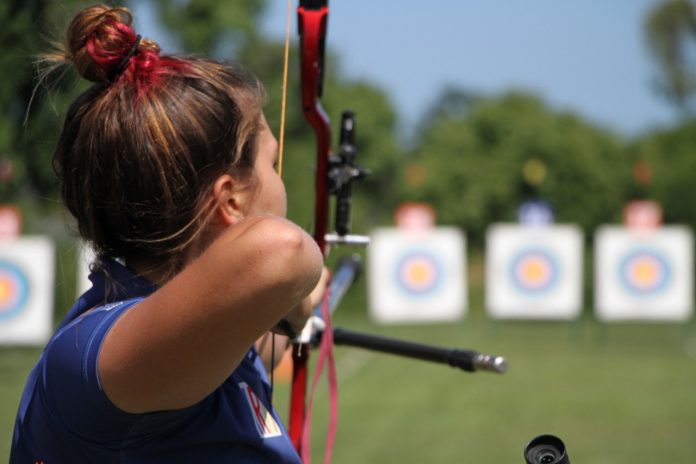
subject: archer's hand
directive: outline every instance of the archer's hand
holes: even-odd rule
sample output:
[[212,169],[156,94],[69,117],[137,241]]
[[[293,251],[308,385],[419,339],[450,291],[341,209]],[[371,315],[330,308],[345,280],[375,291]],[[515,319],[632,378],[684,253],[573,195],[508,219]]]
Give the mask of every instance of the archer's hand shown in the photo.
[[[320,304],[330,282],[331,276],[330,270],[326,267],[324,267],[319,281],[314,289],[308,296],[304,298],[302,302],[293,308],[283,319],[288,323],[295,334],[299,336],[307,321],[312,314],[315,307]],[[287,334],[277,325],[272,331],[285,335]]]

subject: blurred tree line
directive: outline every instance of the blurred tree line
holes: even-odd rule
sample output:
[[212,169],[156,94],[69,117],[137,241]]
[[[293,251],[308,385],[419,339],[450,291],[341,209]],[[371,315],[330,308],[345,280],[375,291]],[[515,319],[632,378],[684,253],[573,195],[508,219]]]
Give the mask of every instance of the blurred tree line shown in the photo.
[[[373,174],[356,188],[355,231],[365,231],[374,225],[391,225],[393,210],[403,201],[427,201],[437,209],[438,223],[458,225],[466,230],[475,246],[481,246],[486,225],[496,221],[516,221],[516,209],[524,199],[543,198],[553,206],[557,221],[579,223],[588,235],[600,224],[621,221],[622,206],[631,198],[652,198],[663,204],[666,221],[696,225],[696,208],[687,200],[696,181],[696,124],[692,107],[696,84],[694,56],[696,21],[694,6],[689,0],[665,0],[648,13],[643,27],[647,47],[655,58],[655,90],[684,115],[677,126],[628,140],[571,113],[556,111],[538,96],[520,92],[489,96],[458,88],[444,89],[405,144],[397,136],[398,115],[385,93],[371,83],[343,78],[338,57],[331,53],[330,28],[329,33],[324,105],[337,128],[341,110],[349,108],[357,112],[357,136],[361,161]],[[47,218],[64,219],[51,166],[51,156],[68,102],[85,87],[70,69],[60,80],[53,76],[38,86],[33,58],[59,37],[74,12],[86,4],[82,1],[10,0],[1,4],[0,67],[5,77],[0,83],[0,203],[20,204],[27,217],[27,232],[46,233]],[[268,3],[264,0],[219,2],[214,0],[152,0],[124,3],[135,11],[137,31],[148,34],[137,13],[144,3],[153,8],[172,42],[163,51],[193,53],[243,62],[264,80],[268,91],[267,119],[278,134],[284,44],[260,34],[259,22]],[[290,68],[283,175],[288,190],[290,218],[310,228],[313,203],[314,138],[300,111],[298,50],[294,39]],[[635,177],[636,166],[642,166],[645,175]]]

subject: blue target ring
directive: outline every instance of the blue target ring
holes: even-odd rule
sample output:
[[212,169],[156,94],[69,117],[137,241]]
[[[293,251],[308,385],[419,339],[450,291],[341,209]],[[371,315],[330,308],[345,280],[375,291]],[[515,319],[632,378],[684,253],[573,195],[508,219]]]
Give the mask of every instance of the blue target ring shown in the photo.
[[4,261],[0,261],[0,321],[8,320],[18,315],[25,306],[29,295],[29,285],[28,280],[24,272],[17,265]]
[[397,260],[397,264],[394,271],[394,278],[398,287],[405,292],[414,297],[424,297],[432,294],[436,292],[442,284],[443,280],[443,266],[437,256],[425,250],[418,250],[407,253]]
[[535,247],[521,250],[512,258],[509,270],[509,277],[516,290],[528,296],[540,296],[545,294],[552,290],[558,283],[560,274],[560,267],[556,258],[553,254],[544,248]]
[[659,251],[647,248],[637,248],[630,252],[620,261],[619,268],[619,280],[626,291],[634,295],[641,296],[653,296],[664,291],[671,281],[672,275],[672,269],[669,260]]

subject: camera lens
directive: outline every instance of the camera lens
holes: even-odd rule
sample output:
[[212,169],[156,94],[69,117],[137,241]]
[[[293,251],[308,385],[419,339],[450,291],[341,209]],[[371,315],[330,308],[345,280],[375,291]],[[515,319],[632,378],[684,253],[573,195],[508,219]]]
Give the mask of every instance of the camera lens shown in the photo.
[[540,445],[530,449],[527,453],[527,457],[530,462],[534,464],[554,464],[560,455],[556,449],[550,448],[545,445]]
[[565,446],[560,439],[552,435],[541,435],[532,440],[526,447],[524,453],[525,459],[527,464],[571,464],[565,451]]

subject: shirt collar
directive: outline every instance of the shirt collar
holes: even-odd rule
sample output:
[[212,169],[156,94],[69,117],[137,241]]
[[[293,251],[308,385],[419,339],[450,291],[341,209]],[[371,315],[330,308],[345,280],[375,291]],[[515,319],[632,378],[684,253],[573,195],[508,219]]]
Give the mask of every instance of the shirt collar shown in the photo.
[[147,296],[157,289],[156,285],[144,278],[136,274],[126,266],[115,260],[108,259],[103,261],[89,274],[89,279],[92,283],[92,287],[82,295],[78,299],[74,306],[70,309],[61,326],[72,320],[89,309],[104,304],[142,296]]

